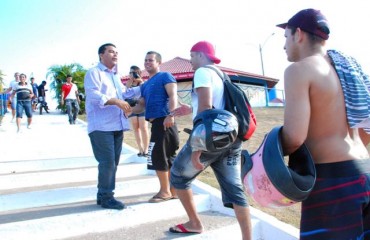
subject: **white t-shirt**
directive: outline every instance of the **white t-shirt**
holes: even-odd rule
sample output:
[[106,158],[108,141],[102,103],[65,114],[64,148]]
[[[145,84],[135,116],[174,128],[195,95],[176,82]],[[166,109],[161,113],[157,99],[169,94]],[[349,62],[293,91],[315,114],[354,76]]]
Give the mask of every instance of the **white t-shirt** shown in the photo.
[[[197,114],[198,110],[198,96],[195,89],[201,87],[207,87],[212,88],[212,104],[215,109],[224,109],[224,95],[223,97],[224,89],[223,81],[218,75],[215,70],[207,68],[202,67],[195,70],[193,82],[194,84],[194,90],[192,94],[193,120]],[[212,65],[213,68],[219,70],[216,66]],[[223,73],[220,71],[221,75]]]
[[77,99],[76,96],[76,91],[78,91],[78,89],[76,85],[77,84],[71,83],[72,86],[70,91],[69,94],[64,98],[67,99],[71,99],[75,100]]
[[[19,81],[13,80],[12,80],[9,85],[9,89],[10,87],[12,92],[13,91],[17,89],[16,88],[19,83]],[[17,98],[17,95],[14,95],[13,101],[14,100],[18,99]]]

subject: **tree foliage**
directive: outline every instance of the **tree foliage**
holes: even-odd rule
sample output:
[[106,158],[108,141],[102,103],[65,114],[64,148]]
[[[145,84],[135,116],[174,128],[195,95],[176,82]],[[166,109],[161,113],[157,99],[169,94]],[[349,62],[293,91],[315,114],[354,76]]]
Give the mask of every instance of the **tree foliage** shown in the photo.
[[[75,63],[67,65],[54,65],[48,68],[47,78],[51,77],[52,80],[50,84],[50,91],[53,91],[55,93],[54,97],[58,103],[57,109],[62,109],[60,110],[65,111],[65,106],[61,106],[61,89],[62,85],[66,82],[66,76],[71,74],[73,78],[73,82],[77,85],[78,90],[81,94],[85,92],[84,87],[84,78],[87,70],[83,68],[81,64]],[[82,101],[80,105],[80,112],[83,113],[85,112],[85,103]]]

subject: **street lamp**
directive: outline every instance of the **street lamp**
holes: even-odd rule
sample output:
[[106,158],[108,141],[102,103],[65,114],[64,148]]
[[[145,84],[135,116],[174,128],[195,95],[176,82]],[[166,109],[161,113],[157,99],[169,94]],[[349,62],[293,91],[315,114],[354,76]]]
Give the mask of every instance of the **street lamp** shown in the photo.
[[265,76],[264,67],[263,59],[263,55],[262,52],[263,48],[268,40],[276,33],[274,31],[273,33],[269,35],[263,43],[264,44],[259,44],[259,49],[261,64],[262,72],[263,76]]

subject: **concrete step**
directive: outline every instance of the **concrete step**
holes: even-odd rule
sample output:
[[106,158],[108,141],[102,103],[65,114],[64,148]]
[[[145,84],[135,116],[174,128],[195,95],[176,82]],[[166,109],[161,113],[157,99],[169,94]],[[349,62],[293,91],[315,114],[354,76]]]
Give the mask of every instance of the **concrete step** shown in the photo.
[[[0,175],[7,174],[19,173],[28,172],[39,171],[56,170],[60,170],[61,166],[65,169],[77,168],[92,167],[96,167],[98,164],[93,156],[86,156],[84,157],[77,157],[61,158],[29,160],[0,162]],[[121,165],[125,163],[145,163],[146,159],[142,157],[138,157],[136,153],[123,153],[121,156],[122,161],[119,161]]]
[[[149,176],[145,179],[133,179],[120,182],[121,186],[118,185],[117,198],[127,204],[127,209],[122,211],[103,209],[96,205],[94,186],[84,187],[55,189],[36,192],[20,193],[2,196],[1,201],[8,204],[1,204],[0,219],[0,231],[1,239],[93,239],[172,239],[176,238],[195,239],[240,239],[240,231],[232,210],[223,208],[218,191],[199,181],[195,181],[193,186],[194,200],[205,227],[205,232],[200,235],[185,236],[180,234],[173,234],[168,232],[168,227],[187,221],[187,217],[179,200],[172,200],[155,204],[146,202],[154,194],[159,187],[154,178]],[[275,239],[290,240],[297,239],[292,232],[293,228],[287,224],[277,225],[275,219],[255,209],[251,209],[254,239]],[[20,198],[25,199],[20,202]]]
[[147,223],[134,227],[123,227],[117,230],[100,233],[90,233],[76,237],[66,238],[69,240],[104,240],[113,239],[118,240],[122,239],[127,240],[150,240],[159,239],[163,240],[176,239],[187,239],[191,240],[202,239],[216,240],[235,239],[241,239],[240,230],[235,217],[221,214],[213,211],[206,211],[199,214],[203,222],[207,224],[204,233],[200,234],[181,234],[171,233],[167,230],[176,224],[186,222],[187,220],[186,216],[168,219],[164,219],[153,223]]
[[[72,239],[86,240],[137,239],[149,240],[158,239],[241,239],[239,227],[233,211],[223,207],[220,191],[195,179],[192,187],[195,202],[205,228],[205,233],[189,236],[169,233],[167,228],[187,221],[187,217],[179,200],[171,200],[160,203],[147,203],[149,199],[159,190],[159,183],[154,171],[147,170],[145,158],[136,157],[137,150],[124,144],[119,167],[117,173],[116,197],[127,205],[127,209],[121,211],[104,209],[96,204],[97,164],[93,156],[85,125],[82,121],[75,125],[67,124],[66,115],[47,114],[40,116],[35,114],[33,128],[29,130],[24,128],[22,134],[16,134],[15,124],[10,124],[10,119],[5,119],[0,129],[1,134],[0,143],[1,148],[0,163],[0,240],[23,239]],[[293,240],[298,239],[298,229],[281,222],[257,209],[251,208],[253,231],[253,239]]]
[[[149,198],[155,194],[159,187],[156,177],[152,176],[130,179],[125,179],[117,184],[116,197],[127,205],[127,209],[120,211],[103,209],[96,205],[96,186],[81,186],[70,188],[60,188],[1,195],[0,200],[0,225],[1,239],[23,239],[31,235],[33,239],[61,239],[83,235],[89,232],[103,232],[116,231],[123,228],[131,228],[135,227],[139,229],[142,224],[151,224],[155,225],[164,219],[185,218],[185,213],[179,200],[171,200],[156,204],[146,202]],[[214,199],[207,192],[194,187],[195,197],[194,199],[199,212],[213,211],[213,215],[226,216],[235,220],[233,217],[224,213],[220,213],[212,208],[218,205],[213,203]],[[16,231],[21,228],[23,231]]]
[[[76,168],[68,169],[70,168],[56,170],[44,171],[37,171],[21,173],[16,173],[4,175],[0,175],[0,191],[13,191],[19,188],[28,188],[40,186],[46,186],[58,184],[69,183],[74,183],[90,181],[96,181],[98,172],[97,167],[88,167],[84,168]],[[155,174],[151,171],[147,170],[146,164],[136,163],[126,164],[120,165],[117,171],[116,176],[118,178],[130,177],[134,176]]]

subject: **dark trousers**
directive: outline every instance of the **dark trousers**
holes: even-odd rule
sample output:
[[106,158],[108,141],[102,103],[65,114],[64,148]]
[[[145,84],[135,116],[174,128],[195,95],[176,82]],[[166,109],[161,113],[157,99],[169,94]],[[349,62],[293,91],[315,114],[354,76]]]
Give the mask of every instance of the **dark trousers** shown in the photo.
[[115,187],[116,176],[117,166],[118,166],[122,149],[123,137],[123,131],[111,131],[107,132],[103,131],[92,131],[89,135],[93,151],[95,157],[98,162],[98,194],[107,196],[108,195],[113,196]]

